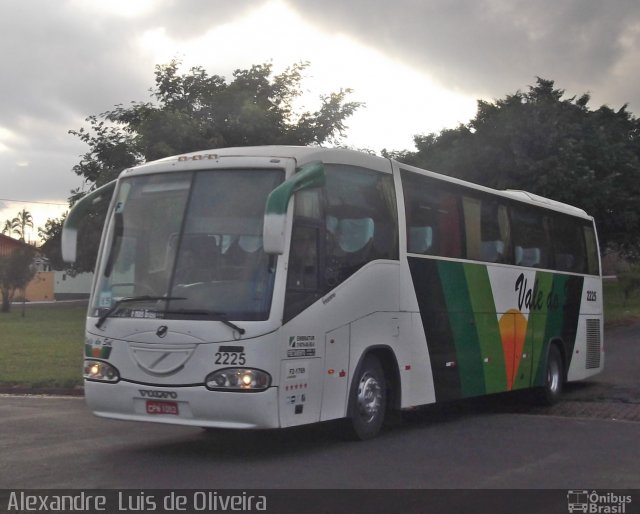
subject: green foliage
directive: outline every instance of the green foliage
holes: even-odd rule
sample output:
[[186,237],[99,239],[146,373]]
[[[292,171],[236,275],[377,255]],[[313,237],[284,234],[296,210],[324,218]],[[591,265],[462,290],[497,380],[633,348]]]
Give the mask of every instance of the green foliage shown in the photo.
[[640,291],[640,264],[634,264],[627,270],[618,274],[618,285],[624,296],[624,303],[625,307],[631,297],[637,295]]
[[6,235],[10,235],[13,229],[11,220],[5,220],[5,224],[4,225],[1,233]]
[[[90,147],[89,151],[83,155],[80,162],[72,168],[77,175],[82,176],[91,189],[101,186],[116,178],[122,170],[142,162],[143,158],[139,152],[136,137],[117,126],[105,122],[106,113],[99,116],[89,116],[86,120],[90,124],[90,129],[72,130],[68,132],[76,136]],[[79,188],[72,191],[72,196],[70,200],[71,205],[86,194]]]
[[62,227],[66,213],[61,218],[49,218],[46,222],[44,227],[39,227],[38,232],[40,239],[45,243],[40,247],[40,251],[48,258],[51,268],[59,270],[65,269],[66,264],[62,261],[61,252],[61,241]]
[[[274,76],[271,64],[255,65],[248,69],[235,69],[231,82],[218,75],[210,75],[201,67],[194,67],[184,74],[179,71],[181,62],[174,60],[167,64],[156,66],[152,102],[133,102],[128,106],[118,105],[113,110],[86,118],[90,127],[69,131],[90,147],[72,171],[85,179],[85,187],[74,190],[70,199],[71,206],[86,193],[115,179],[124,169],[143,162],[193,151],[226,147],[276,144],[301,145],[337,143],[346,130],[345,122],[362,104],[358,102],[348,102],[349,88],[320,97],[320,107],[314,111],[295,112],[294,103],[302,94],[303,72],[309,63],[296,63],[280,74]],[[76,272],[93,270],[106,208],[102,206],[89,216],[79,234],[77,264],[73,267]],[[44,229],[44,235],[52,252],[58,252],[60,233]],[[60,264],[51,252],[47,252],[56,267]]]
[[640,319],[640,295],[636,294],[630,294],[627,299],[619,280],[603,280],[604,309],[604,317],[606,325],[616,325],[629,323]]
[[539,79],[526,93],[518,92],[493,102],[479,101],[476,116],[467,124],[435,134],[415,136],[416,152],[397,152],[390,155],[405,162],[498,189],[521,189],[580,207],[596,218],[602,248],[612,245],[631,254],[640,248],[640,215],[636,205],[640,194],[640,122],[623,107],[615,111],[605,105],[594,111],[588,109],[589,95],[564,99],[565,91],[554,88],[554,81]]
[[238,69],[233,72],[233,80],[228,82],[221,76],[208,74],[202,67],[194,67],[184,74],[179,73],[180,61],[174,60],[168,64],[155,67],[155,88],[151,91],[155,102],[133,102],[127,107],[121,105],[98,116],[89,116],[90,130],[70,131],[90,146],[90,150],[73,170],[93,186],[100,186],[114,179],[124,169],[138,163],[197,150],[238,146],[277,144],[303,145],[336,142],[343,134],[345,129],[344,120],[353,114],[361,104],[357,102],[347,102],[346,98],[351,91],[347,89],[321,97],[321,106],[317,111],[296,113],[293,107],[295,100],[302,95],[302,74],[308,63],[295,64],[279,75],[273,75],[271,64],[255,65],[248,69]]
[[35,252],[36,250],[26,244],[8,254],[0,256],[0,290],[2,297],[2,306],[0,311],[6,313],[10,311],[10,302],[17,290],[24,289],[35,274],[35,270],[32,264]]

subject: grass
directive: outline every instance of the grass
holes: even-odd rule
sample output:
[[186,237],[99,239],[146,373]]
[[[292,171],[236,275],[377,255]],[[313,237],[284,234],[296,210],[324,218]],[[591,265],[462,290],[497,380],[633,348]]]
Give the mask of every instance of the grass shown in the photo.
[[[86,314],[86,305],[73,303],[66,303],[54,305],[28,305],[22,318],[22,305],[12,305],[12,312],[8,314],[0,313],[0,386],[18,386],[36,388],[71,388],[82,384],[81,368],[83,359],[84,341],[84,322]],[[625,303],[623,294],[616,281],[604,281],[605,324],[621,324],[640,319],[640,295],[633,296]]]
[[82,369],[84,342],[84,322],[86,314],[86,305],[73,302],[54,305],[29,305],[25,307],[25,317],[22,317],[22,306],[14,304],[10,313],[0,313],[0,386],[23,386],[35,388],[69,388],[82,384]]
[[605,280],[603,284],[604,304],[604,314],[605,324],[612,325],[628,323],[635,320],[640,320],[640,295],[636,294],[631,296],[625,303],[624,295],[616,280]]

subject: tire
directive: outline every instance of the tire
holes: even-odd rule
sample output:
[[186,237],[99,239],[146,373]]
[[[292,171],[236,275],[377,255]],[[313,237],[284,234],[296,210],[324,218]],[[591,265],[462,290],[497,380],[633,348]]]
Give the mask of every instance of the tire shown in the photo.
[[378,359],[371,355],[367,355],[361,365],[351,389],[349,400],[349,410],[347,424],[347,434],[351,439],[366,440],[373,438],[378,435],[384,423],[387,405],[387,390],[384,372]]
[[545,383],[538,391],[537,399],[540,404],[548,406],[556,404],[559,400],[562,393],[564,381],[563,360],[560,351],[556,345],[550,345],[545,372]]

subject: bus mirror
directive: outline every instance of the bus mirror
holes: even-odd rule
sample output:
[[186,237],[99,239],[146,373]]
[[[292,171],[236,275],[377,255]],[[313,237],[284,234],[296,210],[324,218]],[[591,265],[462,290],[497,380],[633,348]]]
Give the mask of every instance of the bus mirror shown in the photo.
[[107,184],[86,195],[75,204],[68,214],[64,222],[61,240],[61,248],[63,260],[68,263],[72,263],[76,261],[77,251],[77,240],[78,228],[81,222],[95,205],[111,198],[116,184],[115,180]]
[[325,182],[324,165],[319,161],[305,164],[298,169],[295,174],[272,191],[267,198],[264,220],[263,235],[264,251],[269,254],[282,254],[285,248],[286,216],[289,201],[296,192],[306,189],[323,186]]

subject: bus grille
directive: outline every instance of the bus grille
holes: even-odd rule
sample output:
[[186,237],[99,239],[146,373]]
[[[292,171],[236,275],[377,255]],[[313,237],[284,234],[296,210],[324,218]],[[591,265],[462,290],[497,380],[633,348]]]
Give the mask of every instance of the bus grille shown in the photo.
[[586,367],[588,369],[599,368],[601,359],[601,340],[600,319],[586,319],[586,340],[587,344]]

